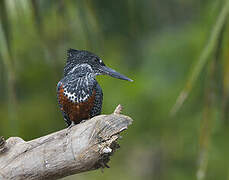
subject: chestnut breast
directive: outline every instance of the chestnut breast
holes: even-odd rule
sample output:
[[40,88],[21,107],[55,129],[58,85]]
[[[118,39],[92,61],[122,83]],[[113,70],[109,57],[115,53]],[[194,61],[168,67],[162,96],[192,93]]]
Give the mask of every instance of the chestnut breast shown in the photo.
[[76,124],[80,123],[82,120],[89,119],[90,117],[90,113],[94,105],[96,91],[94,90],[93,89],[92,95],[82,102],[76,102],[72,101],[65,95],[63,86],[61,85],[58,92],[58,99],[59,103],[61,106],[61,111],[65,111],[63,112],[68,115],[69,119],[72,121]]

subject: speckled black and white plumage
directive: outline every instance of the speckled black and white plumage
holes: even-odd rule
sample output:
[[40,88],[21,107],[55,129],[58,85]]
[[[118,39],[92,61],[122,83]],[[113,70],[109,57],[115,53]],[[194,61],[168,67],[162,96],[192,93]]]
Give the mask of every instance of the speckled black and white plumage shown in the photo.
[[116,78],[125,80],[132,81],[132,80],[110,68],[106,67],[102,60],[99,57],[92,53],[84,50],[78,50],[70,49],[68,51],[67,62],[64,68],[64,77],[58,82],[57,87],[57,96],[59,105],[62,112],[65,120],[69,127],[72,123],[76,124],[84,120],[91,118],[97,115],[101,114],[102,105],[103,97],[103,93],[101,88],[96,80],[96,75],[109,75]]
[[[57,86],[58,102],[62,112],[65,120],[68,126],[72,125],[72,121],[70,118],[66,109],[63,109],[63,103],[62,105],[59,99],[59,94],[60,88],[63,88],[63,95],[68,98],[68,100],[75,104],[77,104],[85,102],[92,96],[93,91],[95,91],[95,97],[92,108],[91,108],[89,116],[91,118],[97,115],[101,114],[103,97],[103,93],[101,88],[95,78],[95,76],[99,74],[99,72],[95,71],[87,61],[87,59],[92,58],[98,58],[98,57],[86,51],[81,51],[70,49],[68,52],[68,57],[66,65],[64,69],[64,77],[58,82]],[[85,120],[79,117],[80,121]],[[77,122],[74,122],[75,124],[79,122]]]

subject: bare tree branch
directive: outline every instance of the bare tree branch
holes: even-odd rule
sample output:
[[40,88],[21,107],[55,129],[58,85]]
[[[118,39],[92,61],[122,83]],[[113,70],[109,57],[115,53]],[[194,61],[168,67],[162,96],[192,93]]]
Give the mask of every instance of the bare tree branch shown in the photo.
[[132,120],[130,117],[119,114],[121,107],[117,107],[114,114],[108,115],[101,115],[93,118],[83,123],[76,125],[70,129],[66,129],[26,142],[18,137],[12,137],[5,141],[0,138],[0,179],[12,179],[16,180],[23,179],[58,179],[70,175],[100,168],[108,167],[107,163],[110,159],[110,157],[119,146],[116,141],[119,137],[119,133],[126,129],[131,124]]

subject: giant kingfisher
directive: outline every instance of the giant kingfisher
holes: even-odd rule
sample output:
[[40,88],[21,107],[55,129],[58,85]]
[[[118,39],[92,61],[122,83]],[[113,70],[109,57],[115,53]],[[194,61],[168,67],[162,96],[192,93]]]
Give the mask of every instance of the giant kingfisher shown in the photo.
[[101,114],[103,95],[102,89],[96,80],[96,75],[109,75],[115,78],[131,81],[133,81],[125,76],[106,66],[102,60],[96,55],[92,53],[85,50],[81,50],[69,49],[67,53],[67,61],[64,70],[63,78],[58,82],[57,87],[57,97],[59,106],[63,115],[65,121],[68,127],[72,127],[72,126],[95,116]]

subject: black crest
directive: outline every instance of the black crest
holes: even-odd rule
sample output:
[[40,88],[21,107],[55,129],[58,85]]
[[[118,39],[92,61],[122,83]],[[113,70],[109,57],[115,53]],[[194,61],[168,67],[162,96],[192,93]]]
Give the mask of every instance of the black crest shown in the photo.
[[78,64],[88,64],[92,66],[93,67],[96,63],[97,60],[99,63],[100,58],[96,55],[90,52],[85,50],[81,50],[69,49],[67,52],[67,60],[66,64],[64,68],[64,76],[66,76],[71,69],[75,67]]

